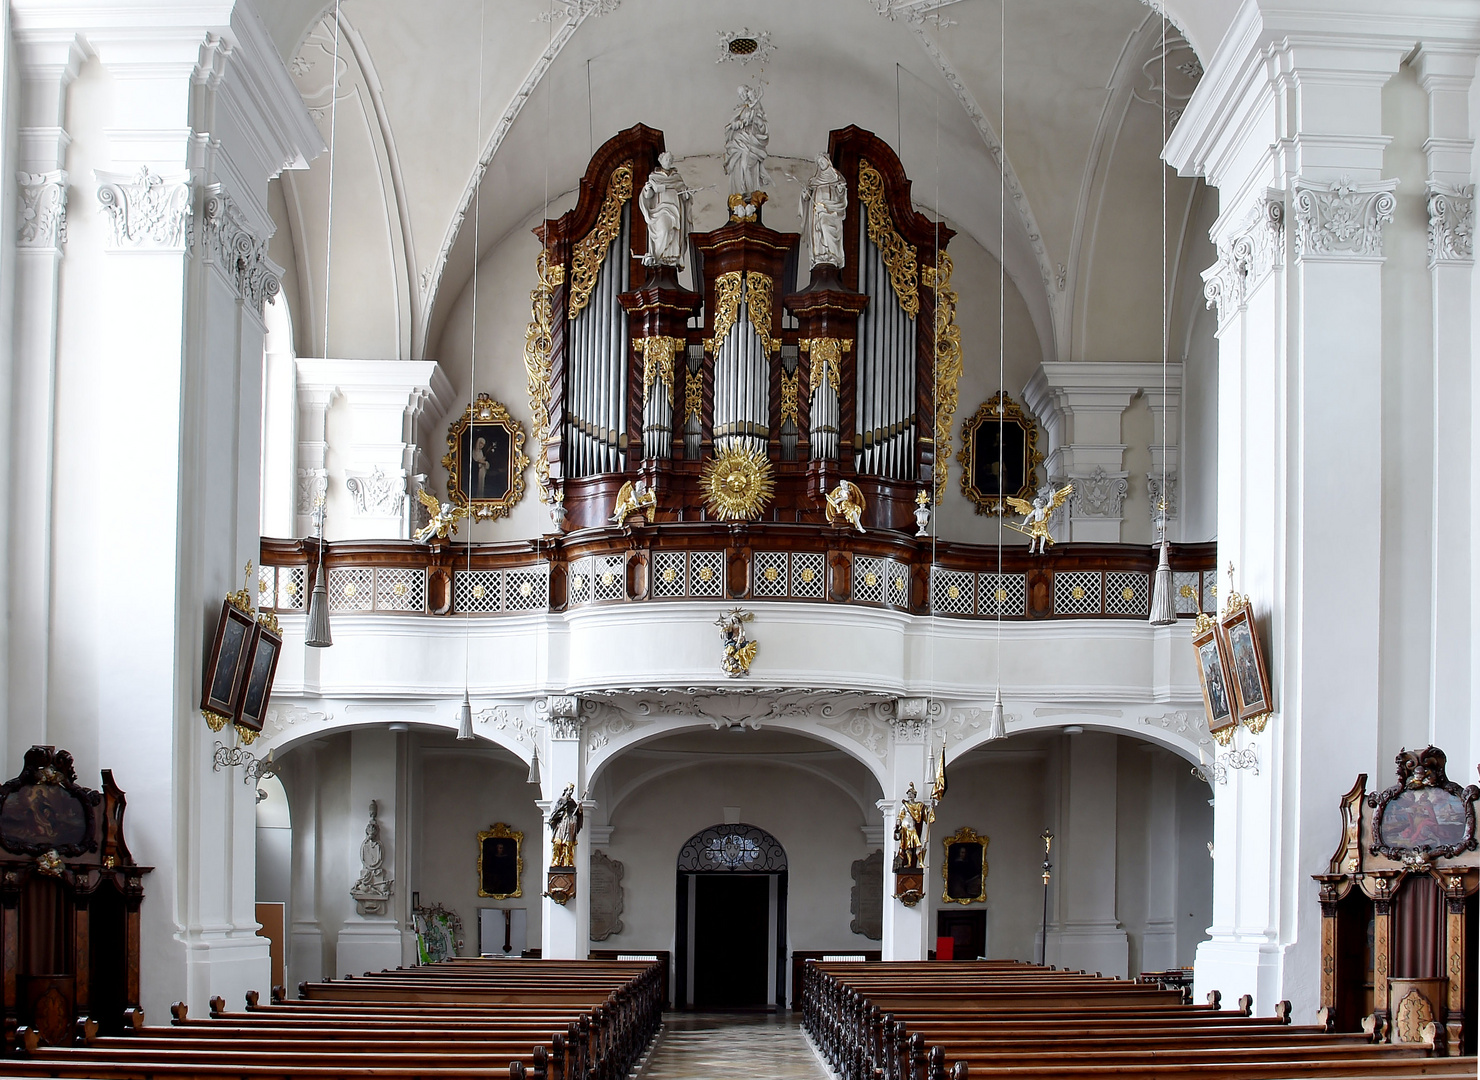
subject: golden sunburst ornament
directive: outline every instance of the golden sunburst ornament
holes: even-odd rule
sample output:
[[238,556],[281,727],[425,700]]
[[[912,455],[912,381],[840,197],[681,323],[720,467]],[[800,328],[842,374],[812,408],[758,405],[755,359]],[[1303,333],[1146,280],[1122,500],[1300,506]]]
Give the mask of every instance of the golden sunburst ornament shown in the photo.
[[760,449],[731,446],[706,462],[702,474],[702,482],[708,510],[721,520],[753,520],[761,514],[774,493],[774,474],[771,462]]

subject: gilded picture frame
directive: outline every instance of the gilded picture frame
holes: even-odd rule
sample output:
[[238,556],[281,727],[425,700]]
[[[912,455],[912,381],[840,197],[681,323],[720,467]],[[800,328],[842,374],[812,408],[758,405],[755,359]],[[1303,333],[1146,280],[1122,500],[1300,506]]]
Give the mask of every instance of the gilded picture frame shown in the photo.
[[525,863],[522,857],[523,831],[511,829],[506,823],[496,822],[489,830],[478,832],[477,884],[479,897],[499,900],[522,897],[522,877]]
[[270,624],[259,617],[257,631],[253,636],[246,668],[245,681],[240,691],[233,721],[248,743],[262,732],[282,646],[282,639],[273,616]]
[[1192,639],[1196,654],[1199,680],[1206,712],[1208,731],[1222,744],[1227,744],[1238,724],[1237,704],[1231,684],[1232,680],[1227,661],[1227,648],[1217,623],[1212,617],[1205,614],[1198,617]]
[[1237,595],[1230,598],[1229,609],[1220,620],[1220,630],[1236,705],[1236,719],[1258,732],[1272,711],[1270,681],[1257,627],[1252,610],[1244,597]]
[[256,636],[259,632],[257,620],[229,597],[223,603],[203,674],[201,710],[213,730],[218,731],[236,718],[247,679]]
[[943,839],[945,855],[942,865],[943,890],[942,902],[966,905],[985,902],[987,897],[986,884],[988,865],[986,854],[989,837],[976,833],[970,826],[963,826],[955,833]]
[[1037,446],[1038,429],[1008,394],[998,393],[982,403],[973,415],[962,423],[960,431],[961,445],[957,458],[962,467],[960,483],[963,493],[979,515],[998,515],[1005,509],[1005,499],[1009,497],[1031,499],[1038,488],[1037,468],[1044,459]]
[[441,460],[448,473],[447,489],[449,501],[468,510],[475,520],[503,518],[522,499],[525,489],[524,471],[531,464],[524,452],[526,437],[524,425],[512,416],[505,405],[480,393],[459,419],[448,427],[447,452]]

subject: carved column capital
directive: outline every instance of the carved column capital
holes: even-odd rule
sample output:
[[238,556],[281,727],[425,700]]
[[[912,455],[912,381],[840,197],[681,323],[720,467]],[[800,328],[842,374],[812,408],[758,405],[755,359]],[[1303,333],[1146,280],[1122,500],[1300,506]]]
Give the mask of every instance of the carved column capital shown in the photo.
[[1108,473],[1098,466],[1092,474],[1085,476],[1071,476],[1074,491],[1070,499],[1072,517],[1086,517],[1119,518],[1123,516],[1123,502],[1129,491],[1128,473]]
[[1284,193],[1270,188],[1258,198],[1238,227],[1217,241],[1218,262],[1203,272],[1204,294],[1209,309],[1216,305],[1220,329],[1242,308],[1247,291],[1269,271],[1283,265],[1285,212]]
[[259,237],[248,228],[244,217],[229,197],[214,184],[206,197],[202,209],[203,226],[201,240],[207,259],[218,260],[221,269],[232,281],[239,297],[260,314],[265,303],[271,302],[280,291],[282,270],[267,257],[267,239]]
[[1427,188],[1428,233],[1427,242],[1428,264],[1431,268],[1442,263],[1469,265],[1473,262],[1474,196],[1474,185],[1452,186],[1431,182]]
[[67,239],[66,214],[68,173],[64,170],[58,169],[41,173],[18,172],[19,199],[17,244],[22,249],[49,249],[58,254]]
[[152,172],[144,165],[136,175],[94,172],[99,184],[98,199],[109,220],[111,228],[109,246],[110,250],[186,250],[191,243],[193,210],[190,178],[187,173],[168,178]]
[[1295,242],[1297,255],[1303,258],[1338,256],[1353,257],[1381,257],[1383,252],[1383,226],[1392,220],[1396,204],[1394,191],[1398,183],[1396,179],[1359,184],[1345,176],[1333,183],[1323,183],[1301,179],[1295,181],[1292,198],[1296,224]]
[[584,702],[576,695],[549,695],[536,705],[537,711],[547,716],[551,740],[557,741],[576,741],[580,739],[585,720],[588,714],[594,711],[595,702]]

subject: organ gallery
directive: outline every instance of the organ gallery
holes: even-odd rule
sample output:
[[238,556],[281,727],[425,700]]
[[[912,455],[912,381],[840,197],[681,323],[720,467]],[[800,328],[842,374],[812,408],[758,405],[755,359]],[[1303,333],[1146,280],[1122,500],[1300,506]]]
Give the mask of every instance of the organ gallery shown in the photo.
[[12,186],[0,271],[0,443],[10,526],[0,536],[0,999],[6,1076],[501,1076],[565,1080],[774,1074],[924,1080],[1122,1073],[1240,1078],[1475,1075],[1477,878],[1473,398],[1475,11],[1427,0],[1298,12],[1274,0],[755,0],[744,8],[650,0],[140,0],[126,9],[71,0],[11,0],[0,12],[0,122]]

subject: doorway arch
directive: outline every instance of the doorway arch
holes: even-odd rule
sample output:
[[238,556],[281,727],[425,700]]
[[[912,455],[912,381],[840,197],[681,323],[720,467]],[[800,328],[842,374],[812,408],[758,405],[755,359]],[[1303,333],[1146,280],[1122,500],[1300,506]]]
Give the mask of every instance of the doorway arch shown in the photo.
[[[676,866],[675,1003],[679,1008],[785,1008],[788,864],[785,849],[771,834],[751,824],[715,824],[691,836],[681,847]],[[750,959],[764,958],[764,975]],[[766,948],[757,951],[762,934]]]

